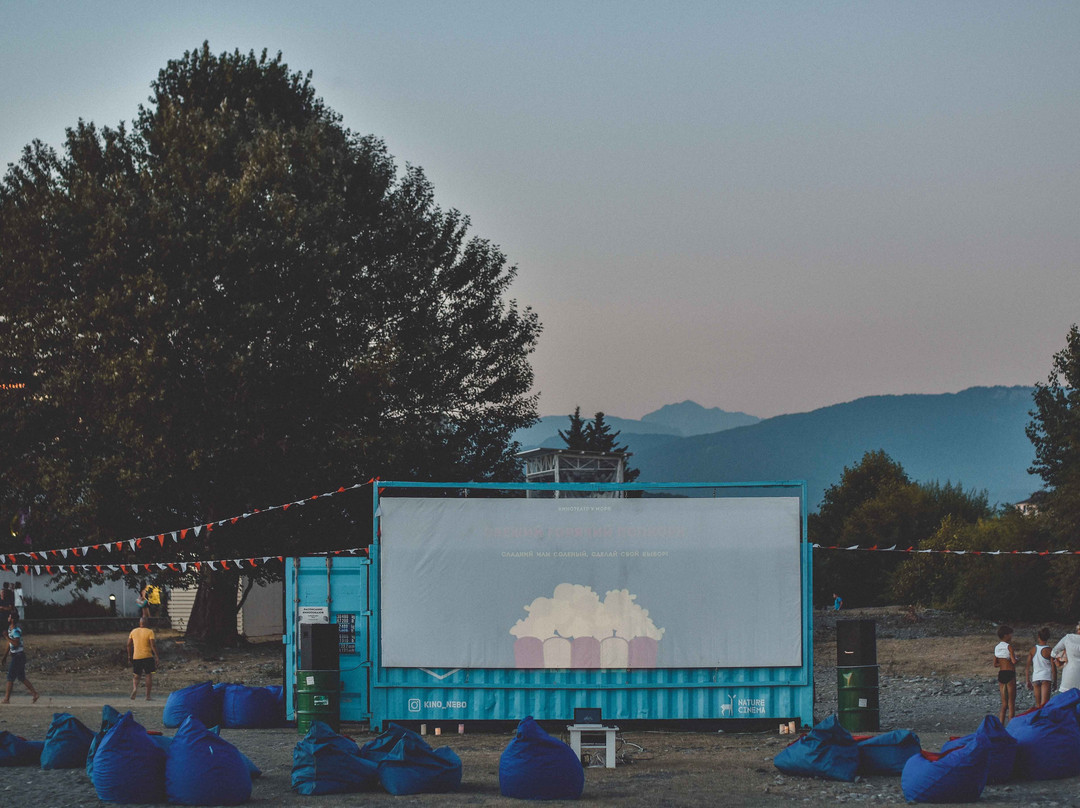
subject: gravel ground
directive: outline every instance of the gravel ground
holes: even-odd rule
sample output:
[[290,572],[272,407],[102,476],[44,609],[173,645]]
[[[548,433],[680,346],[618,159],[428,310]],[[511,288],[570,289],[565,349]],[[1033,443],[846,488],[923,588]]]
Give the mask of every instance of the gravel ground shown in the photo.
[[[685,806],[867,803],[877,805],[904,805],[898,778],[869,777],[850,784],[784,776],[771,765],[774,757],[790,740],[772,730],[755,733],[633,731],[624,733],[620,764],[616,769],[587,768],[584,799],[592,804],[639,807],[664,805]],[[882,729],[911,728],[919,734],[925,749],[936,749],[951,736],[971,732],[988,711],[996,711],[998,696],[987,659],[994,644],[993,625],[930,612],[914,625],[903,622],[901,609],[841,613],[843,617],[870,617],[878,621]],[[0,705],[0,727],[32,739],[42,739],[54,712],[71,712],[93,729],[98,725],[102,703],[134,710],[136,719],[152,730],[162,730],[161,711],[168,689],[208,678],[236,681],[241,673],[250,685],[274,682],[275,650],[250,649],[207,661],[173,647],[166,669],[170,683],[152,703],[127,699],[123,670],[101,662],[109,653],[50,649],[47,638],[34,638],[29,649],[39,648],[39,660],[52,660],[54,652],[95,662],[95,676],[80,676],[74,670],[27,671],[44,697],[34,706],[24,692],[16,692],[11,705]],[[498,759],[510,736],[505,732],[428,737],[434,746],[449,745],[463,758],[463,786],[456,794],[400,798],[377,792],[340,796],[300,797],[290,790],[291,754],[297,739],[295,729],[224,730],[222,734],[261,766],[265,776],[255,781],[251,804],[343,806],[386,804],[502,806],[521,803],[498,796]],[[20,768],[6,770],[0,785],[0,805],[85,806],[101,804],[83,770],[54,771]],[[981,801],[1001,805],[1080,805],[1080,777],[1061,781],[988,786]],[[819,718],[835,709],[835,614],[817,612],[815,643],[816,711]],[[347,725],[343,730],[361,743],[372,737],[360,726]],[[1035,626],[1017,627],[1018,638],[1032,632]],[[1017,710],[1031,706],[1025,693]],[[101,682],[112,682],[107,691],[102,691]]]

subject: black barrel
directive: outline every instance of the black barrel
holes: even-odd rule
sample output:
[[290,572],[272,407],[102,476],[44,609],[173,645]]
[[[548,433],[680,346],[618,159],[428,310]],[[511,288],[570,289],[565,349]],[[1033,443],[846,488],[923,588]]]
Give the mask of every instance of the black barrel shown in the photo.
[[837,668],[873,665],[877,665],[876,650],[876,621],[863,619],[859,620],[851,619],[849,620],[838,620],[836,624],[837,650]]

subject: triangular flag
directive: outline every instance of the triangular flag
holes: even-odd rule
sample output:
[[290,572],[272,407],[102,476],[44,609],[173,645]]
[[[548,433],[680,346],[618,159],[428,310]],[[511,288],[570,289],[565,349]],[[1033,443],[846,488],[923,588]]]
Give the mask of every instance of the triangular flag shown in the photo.
[[195,537],[198,537],[200,532],[201,532],[202,526],[200,525],[193,528],[192,529],[194,533]]

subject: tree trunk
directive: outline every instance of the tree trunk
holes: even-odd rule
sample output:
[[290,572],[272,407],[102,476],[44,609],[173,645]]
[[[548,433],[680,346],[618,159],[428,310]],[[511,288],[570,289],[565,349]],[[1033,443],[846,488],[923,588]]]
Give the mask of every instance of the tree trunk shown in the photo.
[[200,575],[199,585],[186,632],[186,638],[209,650],[236,645],[239,639],[236,627],[236,617],[238,610],[237,600],[239,573],[235,571],[211,570],[207,565],[203,565]]

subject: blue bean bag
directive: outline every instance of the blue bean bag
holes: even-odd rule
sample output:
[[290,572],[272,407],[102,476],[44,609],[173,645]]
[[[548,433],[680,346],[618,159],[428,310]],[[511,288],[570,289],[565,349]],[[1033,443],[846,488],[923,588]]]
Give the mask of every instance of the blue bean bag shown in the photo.
[[459,788],[462,775],[462,763],[457,754],[447,747],[434,749],[413,732],[401,737],[393,748],[378,763],[379,780],[385,790],[394,795],[449,792]]
[[102,719],[99,732],[96,733],[88,749],[86,760],[86,770],[87,776],[92,778],[93,772],[93,763],[96,751],[109,729],[113,727],[122,715],[116,710],[108,705],[104,705],[102,712]]
[[[1018,745],[1016,739],[1006,731],[996,716],[987,715],[977,731],[985,736],[990,748],[989,756],[988,783],[993,785],[1011,781]],[[946,753],[973,741],[974,733],[949,741],[941,749],[942,753]]]
[[95,753],[92,780],[99,799],[106,802],[129,803],[148,803],[163,802],[166,796],[164,783],[166,754],[154,741],[144,728],[135,721],[131,712],[126,712],[106,734]]
[[919,737],[909,730],[896,730],[891,732],[873,737],[858,743],[859,766],[858,773],[864,775],[900,775],[908,759],[922,751]]
[[501,795],[513,798],[545,800],[580,798],[584,787],[584,773],[580,760],[568,745],[548,734],[529,716],[520,721],[514,737],[502,753],[499,764],[499,778]]
[[211,726],[221,723],[221,700],[216,696],[213,684],[208,681],[174,691],[169,694],[163,712],[163,726],[172,728],[180,726],[188,716],[193,716],[205,726]]
[[1073,700],[1065,698],[1051,700],[1039,710],[1016,717],[1007,724],[1007,732],[1018,742],[1013,775],[1016,779],[1044,780],[1070,777],[1080,774],[1080,725],[1077,721]]
[[280,726],[284,720],[284,704],[279,690],[266,687],[248,687],[244,685],[230,683],[225,686],[222,702],[221,723],[226,728],[267,728]]
[[[245,754],[238,750],[238,751],[248,770],[249,774],[252,779],[256,779],[262,776],[262,772],[254,762]],[[173,736],[155,735],[150,736],[167,755],[172,744]],[[208,727],[208,732],[220,737],[220,726]]]
[[41,769],[79,768],[85,766],[89,749],[95,734],[74,716],[66,713],[55,713],[46,735],[40,759]]
[[859,748],[853,737],[840,723],[836,715],[831,715],[812,728],[810,732],[781,751],[774,759],[774,765],[781,771],[789,775],[812,776],[845,781],[854,781],[859,767]]
[[419,734],[390,721],[386,730],[374,739],[363,745],[360,749],[361,757],[376,763],[385,758],[397,745],[402,738],[408,737],[426,745],[426,741]]
[[0,731],[0,766],[35,766],[39,765],[44,743],[39,741],[28,741],[7,731]]
[[293,754],[292,789],[303,795],[317,795],[363,791],[373,788],[378,782],[377,764],[361,757],[359,748],[355,742],[336,733],[325,722],[313,721],[308,733],[295,746]]
[[169,802],[187,805],[237,805],[249,801],[252,789],[251,776],[240,752],[231,744],[209,730],[195,718],[188,716],[171,741],[168,750],[165,769],[165,787]]
[[901,777],[901,784],[904,797],[911,802],[943,803],[970,802],[978,800],[987,783],[989,762],[989,744],[983,735],[976,733],[970,742],[941,755],[934,755],[925,752],[911,757],[905,765]]

